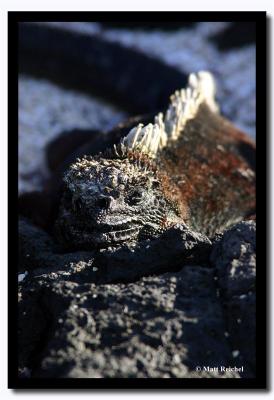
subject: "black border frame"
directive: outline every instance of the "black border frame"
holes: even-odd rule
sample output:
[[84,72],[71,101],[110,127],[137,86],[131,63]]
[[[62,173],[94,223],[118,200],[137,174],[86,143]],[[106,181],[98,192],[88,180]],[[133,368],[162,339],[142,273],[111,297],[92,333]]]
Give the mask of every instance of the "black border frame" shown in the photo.
[[[8,255],[9,259],[8,280],[8,300],[9,304],[8,315],[8,355],[8,388],[21,389],[185,389],[267,389],[267,384],[267,326],[267,293],[266,254],[266,199],[267,157],[266,146],[267,118],[266,88],[267,66],[266,60],[267,50],[267,17],[266,12],[176,12],[89,12],[22,12],[14,11],[8,13],[8,167],[9,171],[8,190],[8,217],[9,221],[8,238]],[[257,170],[259,177],[257,185],[258,218],[257,227],[260,237],[262,246],[257,249],[260,262],[257,278],[257,285],[259,296],[257,296],[257,337],[256,341],[257,351],[257,376],[253,379],[238,379],[230,378],[226,379],[212,378],[183,379],[175,378],[165,379],[131,378],[126,379],[116,378],[55,379],[43,378],[18,378],[17,371],[18,360],[17,355],[17,274],[15,266],[17,262],[17,255],[14,248],[18,248],[17,227],[18,204],[17,206],[18,190],[17,186],[18,178],[18,150],[13,136],[16,131],[18,140],[18,23],[26,21],[76,21],[125,21],[129,22],[144,21],[170,21],[179,22],[184,20],[196,22],[201,21],[247,21],[256,22],[256,79],[257,89],[256,93],[257,101],[256,111],[257,115],[257,160],[259,159]]]

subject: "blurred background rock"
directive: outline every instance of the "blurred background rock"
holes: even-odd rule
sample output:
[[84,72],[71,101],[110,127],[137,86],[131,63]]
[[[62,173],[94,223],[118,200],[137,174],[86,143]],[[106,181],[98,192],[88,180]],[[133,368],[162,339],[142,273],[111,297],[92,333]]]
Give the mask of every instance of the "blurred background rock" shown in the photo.
[[[185,74],[202,70],[209,70],[214,74],[217,84],[217,99],[220,105],[222,113],[250,136],[255,138],[255,94],[256,90],[255,75],[256,70],[255,59],[255,27],[253,23],[206,22],[194,23],[170,23],[160,26],[156,23],[130,23],[52,22],[43,24],[56,29],[83,33],[88,35],[100,37],[107,41],[120,44],[126,48],[131,48],[160,60],[164,63],[173,67]],[[64,88],[49,80],[20,73],[19,78],[19,193],[41,188],[48,174],[46,166],[44,150],[47,143],[62,132],[75,128],[108,130],[128,117],[129,113],[120,105],[98,97],[98,93],[93,95],[91,87],[88,95],[70,88]]]

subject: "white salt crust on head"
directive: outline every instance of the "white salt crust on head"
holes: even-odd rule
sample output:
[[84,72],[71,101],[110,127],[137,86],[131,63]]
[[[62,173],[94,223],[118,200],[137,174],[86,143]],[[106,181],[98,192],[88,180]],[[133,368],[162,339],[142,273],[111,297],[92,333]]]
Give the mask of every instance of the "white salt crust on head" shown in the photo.
[[213,76],[210,72],[205,71],[201,71],[196,74],[190,74],[187,88],[176,91],[170,98],[170,104],[165,114],[160,113],[155,117],[154,122],[147,125],[139,124],[135,127],[131,129],[127,136],[122,139],[121,143],[130,150],[137,150],[147,154],[151,157],[156,157],[158,151],[164,148],[171,141],[177,140],[182,133],[187,122],[195,117],[201,104],[205,102],[212,112],[218,112],[219,108],[215,100],[215,96],[216,88]]

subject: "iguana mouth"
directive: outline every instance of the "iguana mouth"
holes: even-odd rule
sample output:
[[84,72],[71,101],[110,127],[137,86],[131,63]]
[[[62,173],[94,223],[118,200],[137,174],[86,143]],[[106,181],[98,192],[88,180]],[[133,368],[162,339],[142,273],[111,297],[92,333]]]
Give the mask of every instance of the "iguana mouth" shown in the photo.
[[97,244],[106,244],[110,245],[123,242],[123,241],[127,241],[137,239],[141,227],[139,224],[135,224],[131,221],[126,223],[117,223],[113,225],[109,224],[98,224],[91,226],[89,226],[87,230],[87,234],[91,234],[95,243]]
[[140,230],[139,227],[135,226],[136,227],[129,227],[126,229],[121,229],[117,230],[117,227],[112,227],[112,230],[106,231],[100,231],[100,230],[93,232],[94,237],[94,241],[98,244],[100,243],[102,244],[104,243],[109,245],[116,244],[126,241],[137,239]]
[[121,223],[112,224],[108,224],[104,223],[104,224],[99,223],[91,227],[92,232],[93,231],[96,231],[101,233],[116,232],[124,232],[134,230],[136,230],[136,228],[140,228],[140,225],[134,224],[133,222],[129,222],[125,223],[121,222]]
[[66,230],[66,235],[70,236],[70,242],[76,239],[79,244],[79,247],[86,248],[95,247],[100,248],[104,248],[113,246],[117,246],[124,242],[131,242],[138,239],[139,234],[142,226],[133,221],[129,219],[124,218],[123,220],[128,222],[116,222],[112,224],[96,222],[89,223],[88,219],[85,221],[74,220],[75,222],[74,224],[72,223],[73,219],[71,217],[70,221],[71,225],[71,229]]

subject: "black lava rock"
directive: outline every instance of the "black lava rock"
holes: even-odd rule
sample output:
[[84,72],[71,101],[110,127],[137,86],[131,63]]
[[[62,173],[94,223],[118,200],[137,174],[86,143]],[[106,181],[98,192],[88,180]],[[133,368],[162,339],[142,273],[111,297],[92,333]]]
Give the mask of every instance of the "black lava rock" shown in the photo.
[[[222,308],[216,292],[213,269],[196,266],[187,266],[177,273],[168,273],[160,276],[143,278],[137,282],[128,284],[80,284],[70,281],[38,282],[23,286],[21,290],[20,329],[21,369],[31,371],[32,377],[80,377],[175,377],[179,378],[204,377],[240,377],[238,372],[217,372],[214,368],[222,366],[241,366],[233,359],[230,346],[225,336],[225,324]],[[200,372],[195,369],[200,366],[206,368]]]
[[[26,220],[22,220],[20,225],[22,270],[26,269],[30,272],[20,285],[19,300],[19,370],[22,377],[244,377],[253,377],[255,373],[255,223],[251,221],[237,224],[211,243],[205,236],[194,233],[183,225],[176,226],[154,241],[147,241],[131,247],[93,252],[60,253],[52,238],[42,230],[32,225]],[[221,371],[221,368],[237,367],[238,371],[232,370]],[[202,367],[200,372],[195,367]]]
[[221,292],[227,324],[227,330],[230,336],[231,343],[236,357],[241,357],[244,364],[248,364],[255,374],[256,346],[256,293],[255,289],[256,277],[256,223],[253,221],[246,221],[238,224],[226,231],[221,241],[217,242],[213,247],[211,256],[211,260],[215,267],[218,279],[218,283]]

